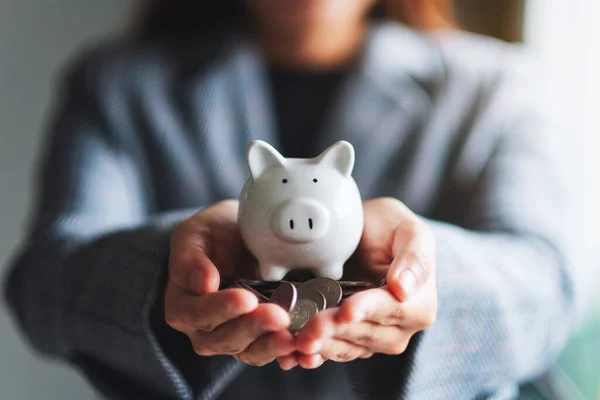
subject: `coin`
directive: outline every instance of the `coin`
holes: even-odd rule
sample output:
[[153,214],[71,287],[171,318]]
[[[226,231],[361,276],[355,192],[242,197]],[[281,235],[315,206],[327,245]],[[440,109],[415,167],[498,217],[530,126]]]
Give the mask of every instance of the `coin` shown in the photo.
[[356,291],[348,290],[344,290],[343,293],[342,297],[347,297],[363,291],[365,290],[354,290]]
[[318,308],[317,304],[313,301],[309,299],[299,299],[290,314],[290,325],[289,329],[293,332],[299,331],[301,329],[306,325],[310,318],[318,312]]
[[323,293],[316,289],[314,285],[308,283],[308,282],[303,284],[298,287],[298,297],[301,299],[309,299],[313,301],[317,304],[318,312],[324,310],[327,306],[327,301]]
[[255,280],[241,280],[241,283],[242,282],[254,288],[254,289],[262,292],[266,289],[270,289],[275,290],[279,286],[280,282],[261,281]]
[[339,281],[339,284],[343,287],[374,287],[374,286],[371,282],[363,281]]
[[245,289],[251,292],[258,298],[259,302],[263,303],[269,301],[269,298],[265,296],[259,292],[254,289],[243,281],[238,282],[238,287]]
[[280,286],[277,289],[270,298],[269,302],[274,303],[279,305],[287,312],[292,311],[295,307],[297,300],[297,290],[295,286],[287,282],[281,282]]
[[326,300],[326,307],[331,308],[337,306],[342,296],[342,289],[339,283],[334,280],[329,278],[319,277],[320,278],[315,278],[308,281],[303,285],[310,285],[318,291],[322,293]]

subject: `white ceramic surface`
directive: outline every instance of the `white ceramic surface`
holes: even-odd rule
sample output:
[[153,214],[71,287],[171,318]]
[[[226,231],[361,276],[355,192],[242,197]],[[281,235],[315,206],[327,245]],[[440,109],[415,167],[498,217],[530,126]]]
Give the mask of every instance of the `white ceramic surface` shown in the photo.
[[354,149],[350,143],[343,141],[335,143],[318,156],[310,159],[286,159],[270,145],[262,141],[252,141],[247,148],[247,160],[250,176],[243,188],[240,198],[239,223],[242,237],[248,248],[258,260],[261,279],[268,281],[281,281],[290,270],[305,268],[312,270],[315,275],[340,280],[343,273],[343,265],[356,249],[363,230],[363,213],[361,196],[354,180],[351,175],[354,164]]

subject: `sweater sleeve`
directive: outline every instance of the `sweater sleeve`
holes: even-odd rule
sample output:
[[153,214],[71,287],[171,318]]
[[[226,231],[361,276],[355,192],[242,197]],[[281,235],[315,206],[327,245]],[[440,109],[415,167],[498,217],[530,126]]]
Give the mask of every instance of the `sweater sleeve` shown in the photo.
[[232,362],[231,358],[199,357],[194,354],[186,337],[168,328],[161,318],[161,300],[166,280],[170,230],[174,225],[198,210],[180,210],[163,213],[156,213],[142,170],[134,158],[122,150],[111,136],[107,111],[101,108],[113,107],[96,100],[96,93],[87,89],[87,77],[80,67],[67,74],[58,111],[44,147],[44,156],[38,169],[37,198],[22,246],[14,258],[6,284],[6,298],[18,324],[32,345],[43,354],[77,365],[96,387],[111,398],[134,399],[191,399],[208,387],[212,377]]
[[[411,393],[418,393],[417,398],[428,398],[437,390],[427,382],[434,380],[447,389],[449,398],[483,398],[503,390],[515,390],[517,385],[535,378],[549,368],[563,348],[573,327],[575,308],[574,276],[576,272],[570,239],[571,233],[568,220],[570,184],[561,167],[565,161],[560,150],[561,137],[555,134],[540,101],[535,99],[542,91],[533,89],[518,73],[495,88],[493,98],[488,107],[488,115],[496,115],[504,123],[492,125],[490,120],[482,124],[488,128],[500,126],[501,131],[483,168],[479,171],[468,200],[462,203],[464,222],[459,224],[426,219],[436,238],[439,303],[438,322],[425,332],[418,350]],[[452,184],[460,187],[460,181]]]

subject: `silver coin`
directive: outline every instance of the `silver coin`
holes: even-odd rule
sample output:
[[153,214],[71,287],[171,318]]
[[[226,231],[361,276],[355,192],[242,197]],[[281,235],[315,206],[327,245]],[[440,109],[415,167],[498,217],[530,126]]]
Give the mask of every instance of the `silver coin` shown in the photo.
[[298,288],[298,299],[309,299],[313,301],[317,304],[318,312],[324,310],[327,306],[327,301],[323,293],[316,289],[314,285],[307,283],[301,284]]
[[374,286],[371,282],[363,281],[339,281],[339,284],[343,287],[374,287]]
[[329,308],[336,307],[341,299],[342,295],[342,289],[339,283],[335,280],[328,278],[320,277],[309,280],[304,284],[310,285],[318,291],[323,294],[326,300],[326,307]]
[[269,298],[257,291],[247,284],[245,282],[241,281],[242,282],[239,282],[238,287],[245,289],[251,292],[258,298],[259,302],[263,303],[269,301]]
[[290,312],[295,308],[297,300],[297,290],[295,286],[291,284],[286,282],[282,282],[275,292],[271,296],[269,302],[277,304],[281,306],[286,312]]
[[370,290],[368,289],[361,289],[359,290],[343,290],[343,296],[349,296],[354,294],[359,293],[366,290]]
[[247,280],[243,279],[239,281],[242,282],[252,287],[256,290],[275,289],[279,286],[280,282],[261,281],[255,280]]
[[290,314],[290,325],[289,330],[296,332],[303,328],[308,322],[310,318],[318,312],[318,308],[317,304],[313,301],[309,299],[299,299]]

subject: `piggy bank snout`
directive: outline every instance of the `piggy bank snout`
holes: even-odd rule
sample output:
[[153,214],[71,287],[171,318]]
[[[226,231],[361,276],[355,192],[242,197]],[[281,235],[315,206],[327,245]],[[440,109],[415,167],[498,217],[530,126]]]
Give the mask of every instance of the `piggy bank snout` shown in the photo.
[[273,215],[273,227],[276,234],[283,240],[293,242],[309,242],[323,237],[329,228],[330,218],[330,214],[326,207],[314,200],[306,198],[286,201],[279,206]]

